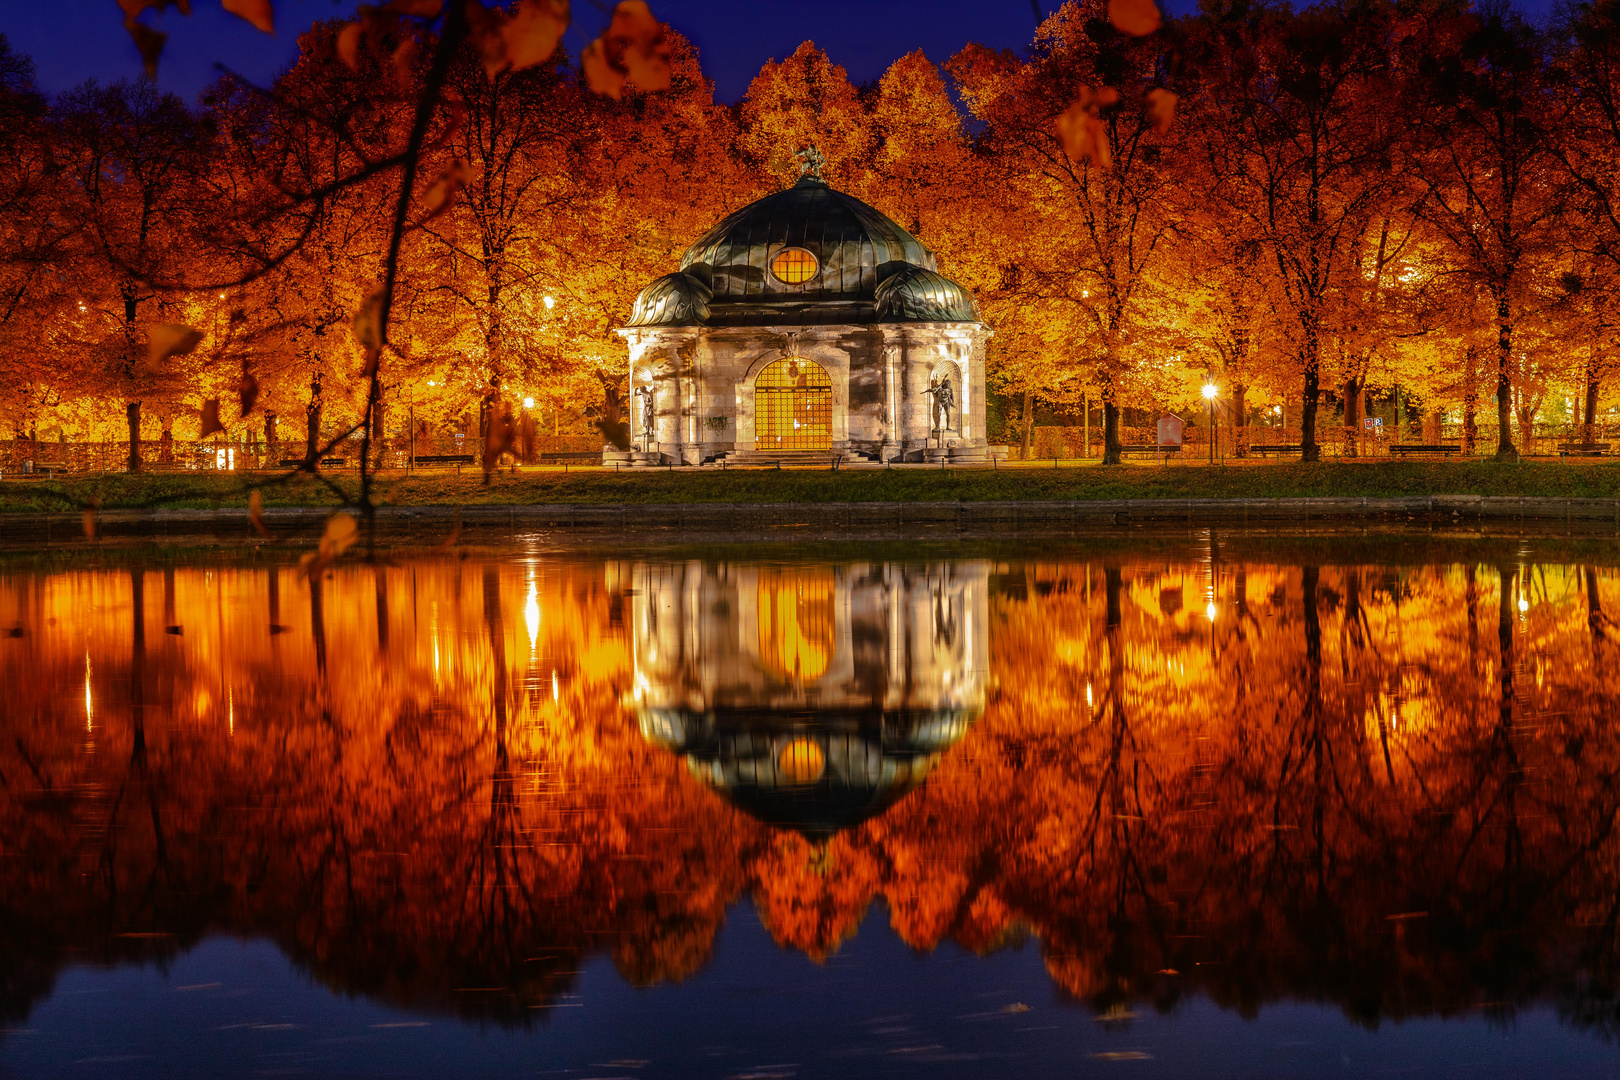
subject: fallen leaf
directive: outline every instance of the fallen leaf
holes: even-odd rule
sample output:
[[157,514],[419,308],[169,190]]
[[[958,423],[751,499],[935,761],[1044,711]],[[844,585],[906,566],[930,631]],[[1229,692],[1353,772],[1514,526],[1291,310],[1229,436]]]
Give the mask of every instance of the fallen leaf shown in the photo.
[[223,10],[237,15],[264,33],[273,33],[273,8],[270,0],[222,0]]
[[506,21],[501,30],[506,58],[513,70],[521,70],[542,64],[552,56],[569,24],[570,14],[568,0],[521,0],[516,12]]
[[263,507],[261,494],[258,490],[254,490],[249,494],[248,507],[248,515],[250,524],[262,537],[269,538],[271,535],[263,519]]
[[190,354],[204,338],[202,332],[182,324],[155,324],[148,332],[148,349],[147,364],[154,365],[172,356]]
[[359,71],[359,50],[361,42],[362,28],[361,23],[355,22],[346,26],[336,35],[335,44],[336,56],[352,71]]
[[1145,36],[1153,33],[1161,27],[1162,19],[1154,0],[1109,0],[1108,14],[1110,23],[1120,32],[1133,36]]
[[225,428],[219,419],[219,402],[217,398],[211,398],[204,401],[202,405],[200,439],[205,439],[210,435],[217,432],[224,432]]
[[1148,92],[1146,99],[1146,113],[1156,134],[1164,135],[1168,133],[1172,126],[1179,97],[1174,93],[1162,88],[1156,88]]

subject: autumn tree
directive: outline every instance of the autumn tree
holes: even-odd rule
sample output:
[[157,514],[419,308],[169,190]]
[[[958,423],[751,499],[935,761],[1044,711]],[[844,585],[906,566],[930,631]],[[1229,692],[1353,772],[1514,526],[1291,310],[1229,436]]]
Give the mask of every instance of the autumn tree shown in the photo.
[[1016,64],[982,50],[970,49],[952,60],[951,69],[975,118],[986,124],[981,140],[987,181],[1033,230],[1014,233],[1005,249],[1015,252],[1023,294],[1067,311],[1078,332],[1063,351],[1089,365],[1104,407],[1104,463],[1119,463],[1119,406],[1135,366],[1159,329],[1167,326],[1166,307],[1172,298],[1154,286],[1154,265],[1171,241],[1179,216],[1174,205],[1171,129],[1175,95],[1165,88],[1166,48],[1160,38],[1127,36],[1110,25],[1101,2],[1070,2],[1042,25],[1031,61]]
[[160,92],[150,80],[101,85],[91,82],[62,96],[54,112],[68,184],[68,212],[74,215],[84,254],[76,270],[87,301],[105,317],[99,365],[105,378],[92,392],[122,396],[126,402],[130,472],[141,471],[141,398],[157,389],[163,378],[160,366],[174,352],[172,339],[149,344],[149,326],[173,303],[174,293],[156,284],[176,280],[178,267],[190,256],[189,229],[198,212],[196,181],[208,166],[211,139],[177,96]]
[[1298,376],[1302,379],[1301,420],[1303,460],[1318,460],[1317,414],[1324,370],[1324,349],[1338,325],[1336,308],[1353,276],[1365,224],[1403,167],[1400,142],[1403,125],[1386,106],[1396,80],[1390,51],[1394,12],[1384,4],[1326,3],[1296,14],[1285,6],[1265,5],[1204,14],[1191,42],[1198,79],[1190,120],[1209,179],[1208,192],[1243,216],[1264,245]]
[[1428,220],[1447,243],[1453,269],[1471,279],[1490,300],[1495,332],[1494,367],[1498,430],[1497,461],[1518,460],[1512,429],[1517,328],[1534,301],[1535,277],[1548,271],[1547,257],[1564,205],[1547,137],[1552,104],[1545,78],[1547,63],[1545,43],[1539,32],[1515,12],[1502,8],[1440,13],[1428,22],[1423,35],[1406,43],[1415,53],[1413,87],[1423,123],[1422,165],[1418,173],[1428,191],[1422,207]]
[[36,85],[32,60],[15,52],[0,34],[0,346],[7,354],[0,366],[0,412],[19,439],[30,431],[49,393],[72,389],[61,385],[47,366],[50,344],[61,330],[61,321],[77,315],[63,288],[74,231],[74,220],[61,212],[57,160],[51,144],[46,101]]

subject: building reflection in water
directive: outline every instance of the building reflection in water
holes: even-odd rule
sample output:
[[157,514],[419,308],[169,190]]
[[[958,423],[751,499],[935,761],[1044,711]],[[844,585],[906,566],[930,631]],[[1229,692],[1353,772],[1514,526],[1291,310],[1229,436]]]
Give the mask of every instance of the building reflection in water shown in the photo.
[[1060,991],[1102,1010],[1144,1000],[1166,1007],[1195,993],[1246,1013],[1278,999],[1330,1000],[1360,1022],[1554,1002],[1572,1022],[1615,1031],[1620,980],[1620,727],[1619,574],[1581,548],[1535,559],[1516,543],[1460,542],[1402,566],[1383,561],[1386,545],[1314,540],[1231,553],[919,562],[682,562],[473,557],[340,565],[314,584],[272,562],[142,565],[11,561],[0,574],[0,1016],[24,1017],[67,963],[161,961],[212,932],[269,938],[332,989],[520,1025],[571,987],[585,955],[603,950],[638,985],[680,980],[703,967],[730,905],[750,899],[778,943],[822,958],[853,934],[875,901],[903,941],[924,952],[948,940],[982,952],[1033,937]]
[[637,566],[633,602],[634,702],[643,735],[683,757],[693,775],[759,820],[821,839],[876,815],[923,781],[944,751],[959,740],[983,711],[988,655],[987,619],[989,566],[981,562],[922,564],[881,563],[796,567],[692,562]]

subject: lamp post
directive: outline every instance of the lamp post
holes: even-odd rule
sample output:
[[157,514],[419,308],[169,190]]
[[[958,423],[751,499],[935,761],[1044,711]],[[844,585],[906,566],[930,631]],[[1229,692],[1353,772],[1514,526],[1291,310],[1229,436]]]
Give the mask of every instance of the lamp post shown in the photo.
[[1212,466],[1215,461],[1215,444],[1217,435],[1215,411],[1214,407],[1216,398],[1218,394],[1218,387],[1211,381],[1205,384],[1202,389],[1203,395],[1208,403],[1211,433],[1209,451],[1209,462]]

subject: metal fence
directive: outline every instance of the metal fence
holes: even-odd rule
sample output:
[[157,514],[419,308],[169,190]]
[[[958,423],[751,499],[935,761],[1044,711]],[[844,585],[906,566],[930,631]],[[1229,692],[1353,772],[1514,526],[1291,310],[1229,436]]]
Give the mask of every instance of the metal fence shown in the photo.
[[[1397,441],[1390,430],[1350,430],[1336,425],[1318,426],[1316,434],[1323,458],[1389,458],[1391,444],[1434,444],[1467,447],[1462,424],[1448,423],[1424,431],[1416,426]],[[1038,426],[1032,430],[1031,460],[1100,458],[1104,449],[1101,426]],[[1236,429],[1223,426],[1218,433],[1216,455],[1229,458],[1248,456],[1251,448],[1261,446],[1298,445],[1303,440],[1300,427],[1250,426]],[[1523,456],[1558,457],[1560,445],[1587,442],[1584,425],[1558,424],[1536,424],[1530,433],[1514,428],[1515,446]],[[1209,428],[1189,427],[1183,431],[1183,454],[1190,457],[1208,454]],[[1473,451],[1477,456],[1491,456],[1498,444],[1496,423],[1476,426]],[[1157,443],[1156,428],[1121,426],[1119,439],[1123,445],[1149,445]],[[1609,444],[1610,450],[1620,449],[1620,424],[1596,424],[1590,442]],[[1009,432],[1013,459],[1022,457],[1022,439]]]
[[[278,470],[284,461],[302,461],[306,450],[304,441],[212,440],[141,440],[142,468],[152,472],[201,472]],[[31,463],[35,470],[51,469],[74,473],[118,473],[127,471],[129,443],[112,440],[84,442],[15,439],[0,441],[0,474],[13,475],[25,472]],[[419,457],[470,454],[477,458],[481,450],[478,438],[418,437],[413,445],[394,439],[372,448],[378,468],[405,469],[412,449]],[[532,463],[547,454],[601,451],[601,436],[538,436],[515,448],[514,458]],[[325,457],[342,459],[345,467],[358,467],[361,443],[358,438],[338,442]]]

